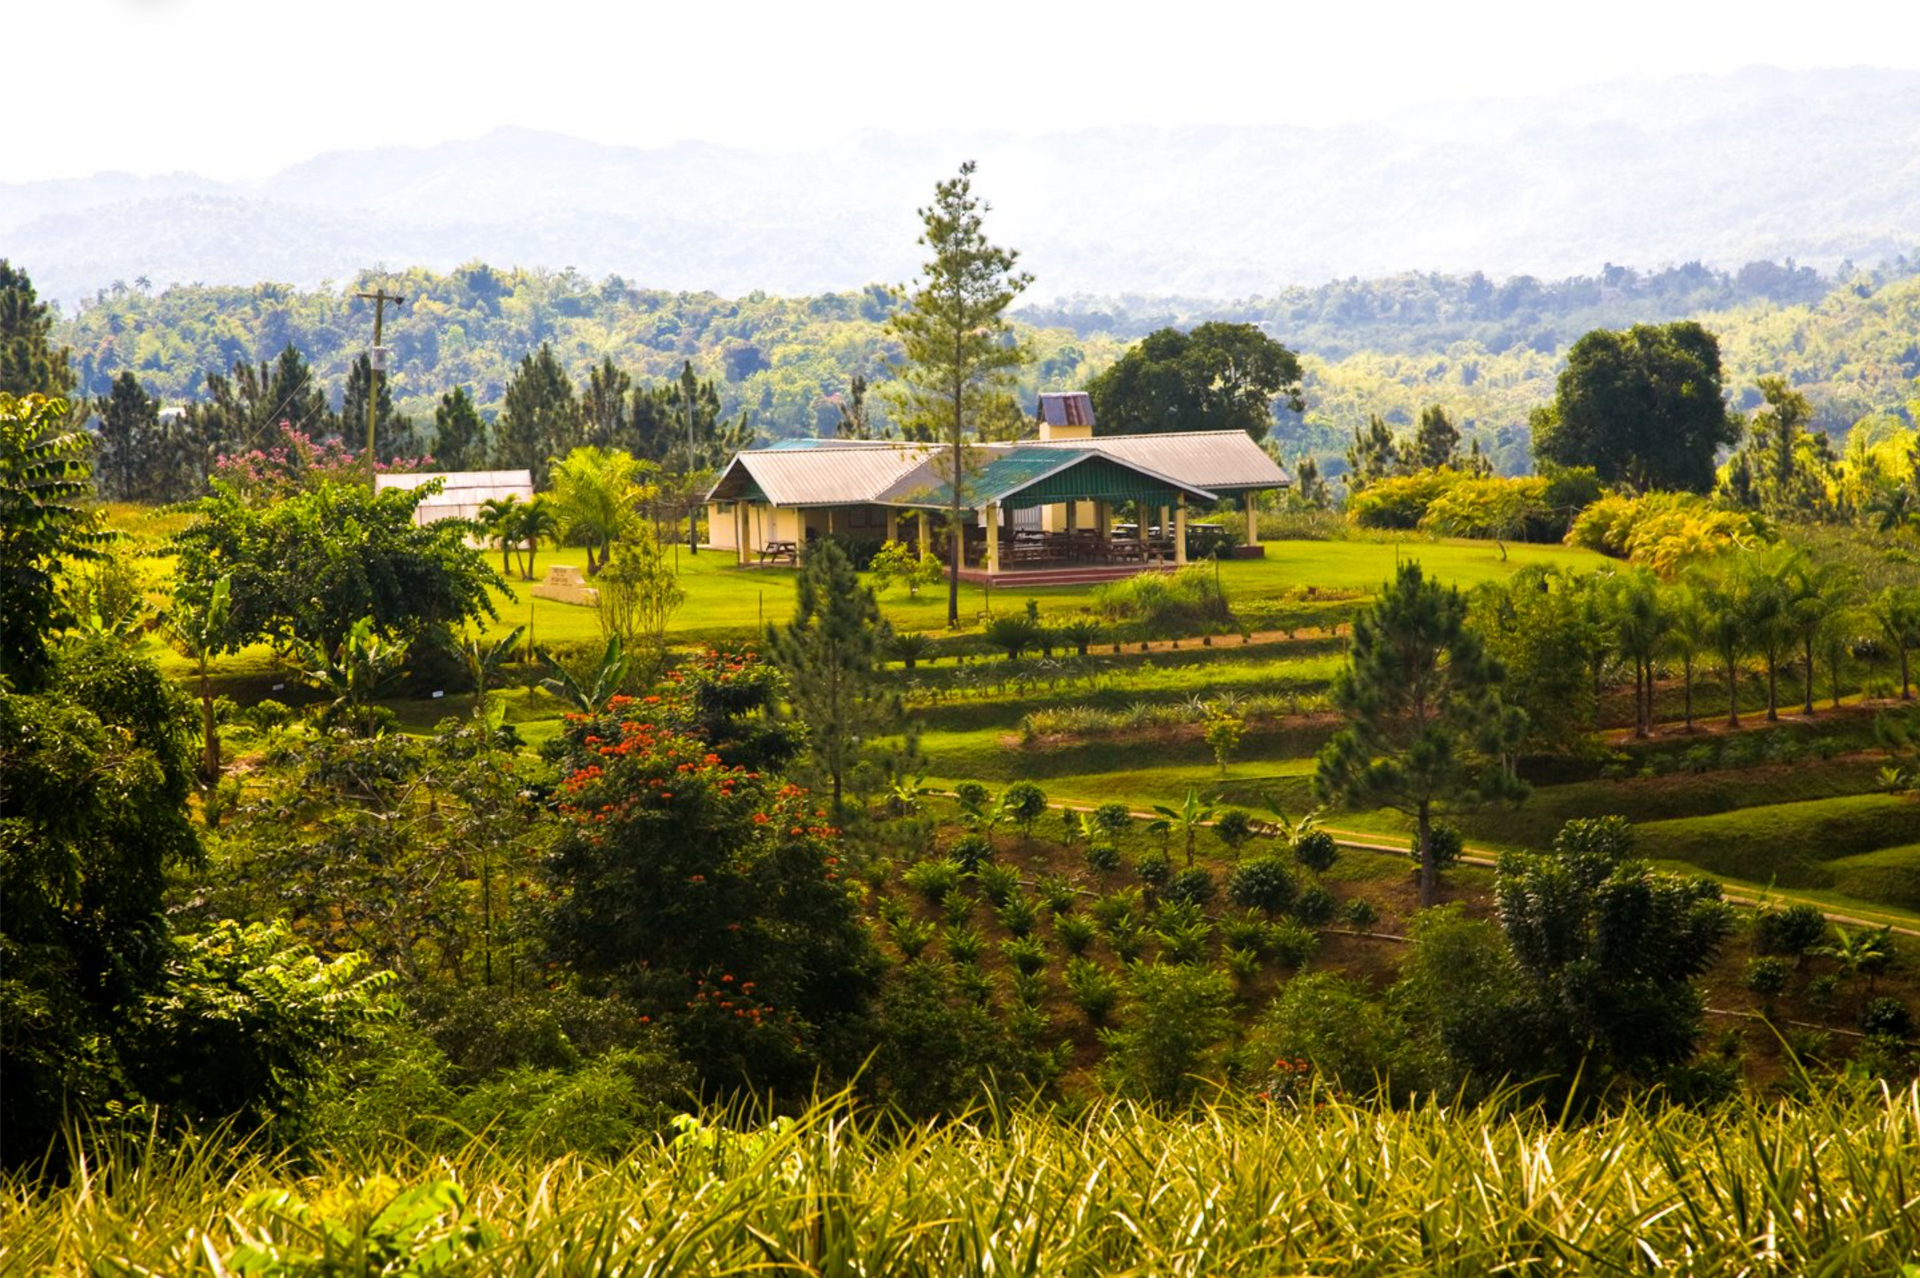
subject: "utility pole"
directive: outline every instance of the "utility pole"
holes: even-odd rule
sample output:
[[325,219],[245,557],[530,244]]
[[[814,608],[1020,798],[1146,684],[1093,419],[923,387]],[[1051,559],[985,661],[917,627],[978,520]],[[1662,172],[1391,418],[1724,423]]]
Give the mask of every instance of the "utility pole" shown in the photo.
[[369,378],[366,429],[366,462],[370,490],[375,489],[376,458],[375,453],[378,392],[385,370],[386,350],[382,344],[384,309],[385,303],[404,304],[404,296],[385,294],[384,287],[380,286],[372,293],[361,292],[355,295],[360,298],[374,301],[376,309],[373,342],[369,355]]
[[[693,404],[697,385],[689,360],[684,363],[681,382],[687,430],[686,459],[687,476],[690,482],[695,469],[694,446],[694,417]],[[688,533],[690,554],[697,555],[697,519],[698,505],[692,501],[692,490],[689,486],[689,526]]]

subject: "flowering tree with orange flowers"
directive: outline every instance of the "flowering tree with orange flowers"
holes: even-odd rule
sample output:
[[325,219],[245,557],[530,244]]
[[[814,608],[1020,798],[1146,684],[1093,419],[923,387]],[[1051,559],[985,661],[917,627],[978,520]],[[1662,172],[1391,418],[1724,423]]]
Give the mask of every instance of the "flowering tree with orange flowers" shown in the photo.
[[704,739],[676,727],[685,709],[671,689],[664,695],[614,699],[603,716],[573,716],[555,804],[563,825],[548,864],[551,894],[545,927],[551,948],[590,988],[624,995],[649,1020],[667,1025],[709,1086],[808,1084],[819,1069],[835,1072],[859,1064],[846,1028],[863,1015],[878,983],[878,960],[841,862],[839,833],[807,792],[765,772],[726,762]]

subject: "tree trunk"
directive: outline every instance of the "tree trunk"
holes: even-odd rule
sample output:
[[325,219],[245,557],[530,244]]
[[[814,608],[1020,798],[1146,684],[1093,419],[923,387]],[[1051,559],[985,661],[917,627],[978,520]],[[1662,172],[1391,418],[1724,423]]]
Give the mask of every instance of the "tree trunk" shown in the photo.
[[1420,902],[1423,909],[1432,907],[1435,903],[1437,892],[1437,871],[1434,863],[1431,845],[1431,812],[1429,802],[1421,801],[1417,814],[1417,835],[1419,846]]
[[1768,689],[1766,718],[1768,722],[1778,722],[1777,701],[1777,658],[1770,653],[1767,658],[1767,683]]
[[1803,654],[1806,662],[1805,681],[1805,691],[1803,712],[1810,717],[1815,713],[1814,703],[1815,691],[1815,665],[1812,640],[1810,636],[1803,644]]
[[209,675],[205,656],[200,660],[200,689],[203,717],[203,755],[201,767],[202,781],[210,787],[218,782],[221,771],[220,744],[216,722],[215,701],[211,691]]
[[1685,729],[1689,734],[1694,730],[1693,713],[1693,661],[1690,656],[1683,664],[1684,700],[1684,713]]
[[1737,663],[1729,660],[1726,665],[1726,671],[1728,686],[1728,712],[1727,725],[1732,728],[1738,728],[1740,724],[1737,711]]
[[1912,700],[1911,682],[1909,670],[1909,652],[1903,645],[1900,649],[1900,661],[1902,676],[1902,687],[1901,700]]

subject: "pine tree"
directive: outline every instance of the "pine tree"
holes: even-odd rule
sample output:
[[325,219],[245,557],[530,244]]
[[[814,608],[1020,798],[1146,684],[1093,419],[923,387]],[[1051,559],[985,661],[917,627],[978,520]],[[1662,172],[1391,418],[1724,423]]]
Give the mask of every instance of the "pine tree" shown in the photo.
[[1433,905],[1438,877],[1432,838],[1434,817],[1466,802],[1524,798],[1528,788],[1512,774],[1506,760],[1525,732],[1525,714],[1501,701],[1502,670],[1467,623],[1467,603],[1458,591],[1425,578],[1417,563],[1408,562],[1371,608],[1355,617],[1348,667],[1336,677],[1332,699],[1350,725],[1334,736],[1319,756],[1316,787],[1324,797],[1352,806],[1387,806],[1415,820],[1422,907]]
[[[392,378],[388,376],[380,378],[375,418],[375,458],[381,460],[418,456],[422,452],[411,417],[394,411],[391,392]],[[370,384],[373,380],[370,357],[363,353],[351,363],[339,417],[339,430],[346,447],[356,451],[365,447],[367,402]]]
[[1349,494],[1358,493],[1374,482],[1400,471],[1401,461],[1393,435],[1385,420],[1373,413],[1365,430],[1355,426],[1353,441],[1345,454],[1348,465],[1347,484]]
[[487,428],[465,386],[460,386],[442,396],[435,410],[435,435],[431,451],[438,465],[449,471],[465,471],[479,469],[486,461]]
[[899,700],[876,681],[876,670],[888,632],[871,588],[863,585],[844,551],[832,538],[810,542],[802,559],[793,621],[784,629],[768,628],[766,649],[788,677],[793,715],[808,726],[808,749],[818,770],[830,780],[835,818],[844,814],[844,781],[873,737],[892,729],[900,714]]
[[496,424],[494,463],[500,468],[525,468],[531,470],[536,484],[545,485],[551,461],[570,450],[579,434],[579,410],[571,383],[549,344],[543,342],[537,353],[526,356],[506,388],[502,409]]
[[70,395],[76,383],[68,349],[54,347],[51,336],[54,316],[49,305],[38,300],[33,284],[25,272],[0,257],[0,392],[21,396],[39,394],[58,399]]
[[1005,311],[1032,280],[1030,273],[1014,271],[1018,252],[991,245],[982,234],[983,215],[988,207],[970,192],[975,163],[967,161],[956,177],[938,185],[933,205],[918,211],[925,227],[918,242],[932,252],[919,285],[908,295],[906,308],[889,318],[887,330],[903,344],[905,358],[900,374],[908,432],[928,428],[944,449],[950,497],[949,627],[959,627],[959,576],[964,560],[963,517],[967,511],[967,439],[981,415],[1028,357],[1026,349],[1012,339]]
[[588,383],[581,397],[581,413],[586,446],[626,449],[628,426],[628,400],[632,385],[632,378],[609,358],[605,357],[600,365],[590,370]]
[[1409,460],[1415,469],[1433,469],[1452,466],[1457,464],[1460,433],[1442,406],[1435,404],[1422,411],[1411,448]]
[[123,371],[114,381],[109,393],[94,403],[99,420],[96,448],[95,479],[102,496],[120,500],[155,499],[154,484],[168,472],[157,400],[151,397],[131,371]]

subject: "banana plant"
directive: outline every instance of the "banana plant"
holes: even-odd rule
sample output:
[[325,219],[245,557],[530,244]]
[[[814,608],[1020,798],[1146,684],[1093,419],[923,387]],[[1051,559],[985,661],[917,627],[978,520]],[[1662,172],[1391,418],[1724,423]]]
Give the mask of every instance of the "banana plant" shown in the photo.
[[407,651],[407,645],[376,633],[371,617],[363,617],[350,628],[343,640],[330,652],[321,644],[304,645],[301,675],[332,699],[326,713],[331,721],[342,721],[362,737],[377,734],[376,702],[397,676]]
[[621,690],[631,667],[631,660],[624,654],[619,636],[610,636],[606,648],[594,668],[579,680],[545,649],[537,650],[540,658],[553,674],[541,681],[541,686],[585,714],[596,714]]
[[1182,804],[1178,809],[1162,805],[1154,805],[1154,811],[1159,815],[1146,826],[1149,832],[1161,835],[1164,842],[1177,832],[1183,836],[1186,861],[1188,868],[1194,864],[1197,837],[1200,829],[1213,819],[1215,809],[1212,803],[1201,800],[1196,789],[1190,787]]
[[489,697],[489,688],[495,677],[510,661],[526,627],[518,625],[507,635],[490,643],[477,633],[469,638],[463,650],[474,685],[473,717],[487,722],[489,727],[497,727],[492,702]]
[[194,662],[202,711],[203,742],[199,774],[203,785],[212,786],[219,780],[222,768],[221,747],[216,720],[215,700],[210,680],[211,659],[231,644],[231,577],[230,573],[217,580],[205,601],[195,601],[177,594],[164,620],[166,635],[176,650]]

